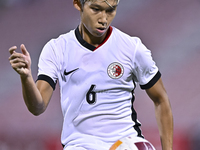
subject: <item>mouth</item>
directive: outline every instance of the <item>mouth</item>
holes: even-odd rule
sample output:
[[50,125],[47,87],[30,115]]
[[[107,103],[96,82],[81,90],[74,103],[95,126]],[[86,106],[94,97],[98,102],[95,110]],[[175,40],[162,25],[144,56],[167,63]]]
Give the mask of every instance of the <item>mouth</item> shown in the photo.
[[103,27],[100,27],[96,29],[102,30],[105,30],[107,28]]
[[102,27],[98,27],[100,28],[97,28],[97,31],[101,33],[104,33],[105,32],[107,28]]

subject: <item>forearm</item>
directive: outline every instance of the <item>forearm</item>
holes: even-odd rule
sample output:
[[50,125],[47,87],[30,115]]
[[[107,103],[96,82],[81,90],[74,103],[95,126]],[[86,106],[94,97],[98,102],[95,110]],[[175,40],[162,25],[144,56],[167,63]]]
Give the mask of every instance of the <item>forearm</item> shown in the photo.
[[[20,76],[21,78],[22,87],[23,97],[26,105],[29,110],[32,114],[37,115],[41,114],[46,108],[49,101],[52,93],[52,89],[48,85],[42,87],[46,87],[41,90],[41,84],[39,88],[38,87],[35,83],[32,77],[31,70],[31,59],[29,53],[23,44],[20,46],[22,53],[19,53],[15,51],[17,48],[18,47],[14,46],[9,49],[10,55],[9,60],[12,67]],[[47,91],[44,90],[48,89],[47,90]]]
[[31,75],[27,77],[22,77],[21,75],[22,91],[24,100],[26,105],[28,109],[32,114],[37,115],[41,114],[45,109],[45,105],[41,95]]
[[162,146],[162,150],[172,150],[173,148],[173,119],[171,109],[169,102],[170,101],[163,101],[157,105],[155,105],[155,109],[157,122],[158,123],[159,131],[161,139]]

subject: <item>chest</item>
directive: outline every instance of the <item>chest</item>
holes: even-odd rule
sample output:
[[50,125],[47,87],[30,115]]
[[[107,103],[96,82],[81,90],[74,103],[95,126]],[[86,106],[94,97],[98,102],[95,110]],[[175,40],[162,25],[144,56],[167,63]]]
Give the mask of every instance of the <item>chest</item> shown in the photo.
[[78,46],[72,50],[64,55],[62,72],[63,71],[69,72],[74,71],[69,74],[66,76],[65,74],[66,82],[70,80],[74,82],[72,83],[78,84],[83,83],[81,82],[92,84],[97,82],[100,83],[104,84],[113,82],[117,84],[121,83],[126,84],[132,80],[132,75],[133,77],[132,70],[132,61],[128,54],[118,47],[115,47],[103,46],[95,51],[85,50],[87,49],[82,49]]

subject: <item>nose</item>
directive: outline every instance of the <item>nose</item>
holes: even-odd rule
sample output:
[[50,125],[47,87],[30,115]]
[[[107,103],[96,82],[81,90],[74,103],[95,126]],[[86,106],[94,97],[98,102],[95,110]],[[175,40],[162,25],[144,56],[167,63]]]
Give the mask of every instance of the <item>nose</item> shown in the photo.
[[108,17],[105,11],[102,11],[100,15],[101,15],[99,19],[99,23],[103,25],[103,26],[107,25],[107,18],[108,20],[107,16]]

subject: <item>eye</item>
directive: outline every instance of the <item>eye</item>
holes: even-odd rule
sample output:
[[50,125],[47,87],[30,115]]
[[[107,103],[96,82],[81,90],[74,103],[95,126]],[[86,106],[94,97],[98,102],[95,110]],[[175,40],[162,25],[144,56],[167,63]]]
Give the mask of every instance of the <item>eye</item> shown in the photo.
[[99,12],[101,10],[98,8],[90,8],[95,12]]
[[115,8],[111,8],[105,11],[108,13],[112,13],[117,9]]

